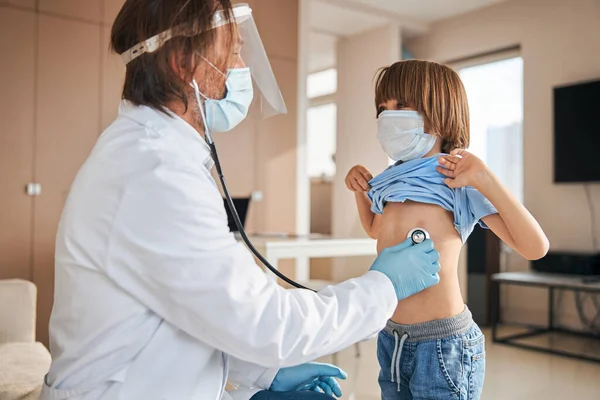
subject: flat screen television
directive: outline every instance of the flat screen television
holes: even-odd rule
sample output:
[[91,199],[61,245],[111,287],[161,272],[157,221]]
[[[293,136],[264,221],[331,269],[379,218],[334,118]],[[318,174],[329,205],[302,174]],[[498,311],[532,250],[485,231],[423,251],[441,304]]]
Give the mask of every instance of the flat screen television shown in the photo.
[[577,182],[600,182],[600,80],[559,87],[554,88],[554,181],[558,183]]

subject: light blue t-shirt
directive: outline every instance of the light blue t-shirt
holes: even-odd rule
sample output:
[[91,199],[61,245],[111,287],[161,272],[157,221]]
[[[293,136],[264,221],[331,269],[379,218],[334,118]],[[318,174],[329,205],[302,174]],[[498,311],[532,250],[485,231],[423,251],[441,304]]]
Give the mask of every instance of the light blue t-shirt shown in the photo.
[[437,171],[439,155],[413,160],[392,166],[370,181],[371,190],[367,193],[372,203],[372,211],[377,214],[382,214],[385,203],[390,202],[400,202],[411,201],[438,205],[447,210],[454,213],[454,224],[464,244],[478,222],[484,228],[488,227],[480,220],[484,217],[498,213],[495,208],[482,194],[472,187],[466,187],[454,189],[448,187],[444,182],[445,177]]

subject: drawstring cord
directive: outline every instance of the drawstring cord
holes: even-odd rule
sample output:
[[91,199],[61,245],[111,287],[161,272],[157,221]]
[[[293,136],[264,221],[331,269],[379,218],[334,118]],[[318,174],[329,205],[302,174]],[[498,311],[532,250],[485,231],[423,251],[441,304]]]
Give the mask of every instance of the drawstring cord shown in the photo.
[[400,392],[401,390],[400,367],[401,356],[404,344],[406,340],[409,336],[408,333],[404,333],[400,339],[398,331],[393,331],[395,342],[394,352],[393,353],[391,363],[391,383],[397,382],[397,391]]

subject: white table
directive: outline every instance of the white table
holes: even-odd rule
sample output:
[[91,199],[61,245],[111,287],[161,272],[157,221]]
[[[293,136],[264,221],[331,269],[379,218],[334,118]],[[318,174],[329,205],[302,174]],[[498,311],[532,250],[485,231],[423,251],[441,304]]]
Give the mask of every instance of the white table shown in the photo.
[[307,282],[310,278],[310,266],[308,260],[311,258],[326,258],[376,255],[376,240],[365,238],[338,238],[327,236],[315,235],[307,237],[250,236],[253,245],[277,270],[280,259],[296,259],[296,265],[295,280],[302,282]]
[[[367,238],[338,238],[321,235],[312,235],[307,237],[259,236],[250,236],[251,241],[256,249],[271,263],[274,268],[278,269],[279,259],[296,259],[295,280],[300,283],[309,283],[310,277],[309,258],[325,258],[359,256],[372,256],[377,254],[377,241]],[[359,343],[356,343],[356,357],[360,356]],[[333,364],[337,366],[337,354],[333,354]],[[275,275],[267,270],[266,272],[275,280]]]

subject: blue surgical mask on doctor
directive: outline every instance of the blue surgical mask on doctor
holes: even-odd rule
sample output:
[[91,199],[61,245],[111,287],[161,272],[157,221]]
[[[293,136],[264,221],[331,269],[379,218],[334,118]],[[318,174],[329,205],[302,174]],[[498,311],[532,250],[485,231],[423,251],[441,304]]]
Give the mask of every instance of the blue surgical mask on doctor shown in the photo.
[[209,61],[202,57],[202,59],[218,72],[225,76],[226,94],[223,99],[212,99],[203,94],[200,90],[196,80],[191,81],[191,85],[194,89],[197,100],[206,130],[211,133],[220,132],[226,132],[232,130],[246,118],[251,103],[253,99],[253,89],[251,73],[249,68],[233,68],[228,70],[226,74],[222,72]]
[[394,161],[409,161],[415,159],[421,158],[431,151],[436,142],[436,137],[428,134],[424,132],[424,121],[417,111],[407,110],[387,110],[380,113],[378,117],[378,139],[385,153]]

